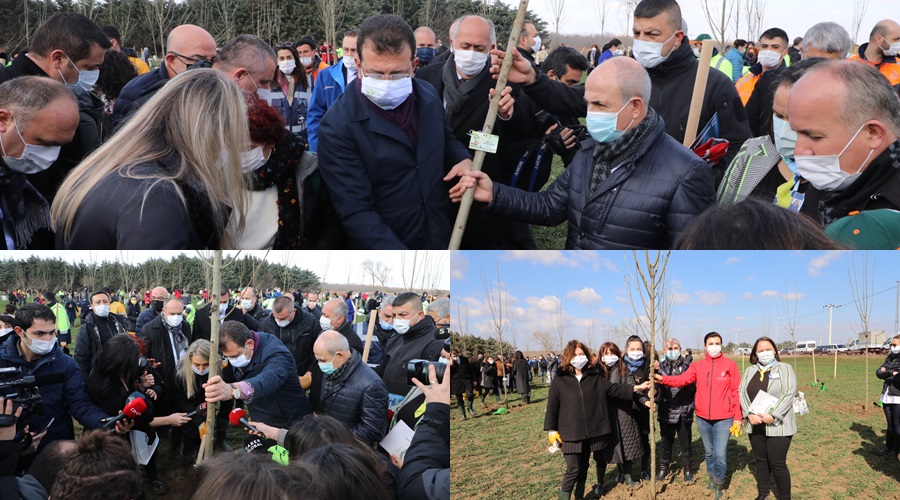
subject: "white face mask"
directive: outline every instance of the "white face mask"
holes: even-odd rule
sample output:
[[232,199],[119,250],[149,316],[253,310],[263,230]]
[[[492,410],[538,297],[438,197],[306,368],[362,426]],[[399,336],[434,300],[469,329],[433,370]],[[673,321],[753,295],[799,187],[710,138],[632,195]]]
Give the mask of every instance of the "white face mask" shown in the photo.
[[292,73],[296,67],[296,61],[292,59],[289,59],[278,62],[279,69],[282,73],[286,75]]
[[777,67],[780,63],[782,54],[778,52],[771,50],[761,50],[758,55],[757,61],[765,68],[769,69]]
[[762,351],[757,352],[758,361],[760,366],[766,366],[772,363],[775,359],[775,355],[774,351],[768,350]]
[[93,306],[93,310],[94,314],[100,317],[108,317],[110,310],[110,305],[96,305],[98,306]]
[[612,355],[606,355],[601,357],[601,359],[603,363],[610,367],[616,364],[619,360],[618,356]]
[[289,325],[292,319],[293,318],[289,318],[282,320],[277,320],[276,318],[276,323],[279,327],[283,328]]
[[262,147],[254,147],[256,148],[241,153],[241,160],[242,172],[245,173],[253,172],[263,166],[269,160],[264,154]]
[[39,355],[44,355],[49,353],[57,342],[57,338],[55,336],[51,341],[47,341],[31,338],[26,332],[25,336],[31,342],[26,344],[34,354]]
[[394,329],[397,333],[402,335],[408,332],[410,325],[410,320],[406,319],[399,319],[395,318],[393,321],[393,325]]
[[884,55],[889,57],[894,56],[900,54],[900,41],[893,43],[891,43],[887,49],[884,48],[879,45],[879,48],[881,48]]
[[6,155],[5,147],[0,137],[0,148],[3,152],[3,160],[10,169],[16,172],[27,175],[41,172],[49,168],[57,159],[61,146],[40,146],[28,144],[25,140],[18,126],[18,122],[16,119],[14,125],[18,134],[24,145],[24,149],[19,158],[13,158]]
[[220,303],[219,306],[219,316],[223,318],[226,314],[228,310],[229,304],[227,303]]
[[618,49],[614,51],[611,53],[615,56],[620,56],[624,55],[624,51],[622,49]]
[[693,54],[694,52],[695,57],[700,57],[700,50],[697,48],[692,48]]
[[389,80],[391,79],[379,80],[367,76],[362,79],[362,93],[375,104],[381,108],[387,110],[393,110],[404,102],[413,91],[411,77],[403,78],[399,80]]
[[586,356],[582,355],[578,355],[571,359],[570,364],[576,369],[580,370],[587,364],[588,360]]
[[171,315],[167,315],[165,319],[167,324],[171,327],[174,328],[178,327],[182,323],[183,319],[183,315],[179,314],[173,314]]
[[351,70],[355,72],[357,69],[355,58],[351,56],[344,56],[342,59],[342,64],[349,70]]
[[323,331],[330,330],[332,330],[331,320],[323,316],[319,318],[320,327],[321,327]]
[[198,370],[195,366],[191,365],[191,367],[195,374],[199,375],[201,376],[206,375],[210,372],[208,367],[204,370]]
[[536,35],[534,38],[534,42],[532,46],[532,51],[537,52],[541,49],[542,41],[540,36]]
[[456,49],[453,54],[457,70],[462,76],[474,76],[481,73],[486,66],[487,61],[489,57],[487,54],[471,50],[466,50]]
[[871,150],[865,161],[854,174],[850,174],[842,170],[840,164],[840,157],[858,136],[865,126],[865,123],[854,135],[848,143],[838,155],[810,156],[795,155],[798,173],[815,187],[820,190],[827,191],[840,191],[854,182],[875,151]]
[[[661,53],[664,44],[671,40],[678,33],[677,31],[668,39],[663,43],[638,40],[634,40],[634,43],[632,52],[636,60],[643,66],[648,69],[652,68],[657,66],[666,60],[668,56],[662,56]],[[672,51],[676,50],[673,47]]]
[[892,354],[900,354],[900,346],[891,345],[890,349]]
[[781,156],[786,161],[793,160],[795,147],[797,139],[797,133],[791,129],[789,122],[786,121],[773,115],[773,129],[775,137],[775,144],[778,151]]
[[227,358],[229,362],[233,367],[238,368],[242,368],[248,365],[250,361],[250,359],[246,357],[245,352],[236,358]]
[[627,354],[629,358],[635,361],[642,359],[644,357],[644,353],[641,351],[631,351],[627,353]]
[[706,347],[706,350],[709,355],[709,356],[714,358],[720,356],[722,347],[721,345],[710,345]]
[[300,59],[301,64],[302,64],[307,67],[311,65],[313,61],[313,57],[309,56],[303,57],[305,56],[301,56]]
[[248,299],[242,299],[241,304],[242,308],[245,312],[250,310],[253,308],[253,304],[252,300]]
[[13,328],[3,328],[1,329],[0,330],[0,336],[4,336],[12,332],[13,330]]

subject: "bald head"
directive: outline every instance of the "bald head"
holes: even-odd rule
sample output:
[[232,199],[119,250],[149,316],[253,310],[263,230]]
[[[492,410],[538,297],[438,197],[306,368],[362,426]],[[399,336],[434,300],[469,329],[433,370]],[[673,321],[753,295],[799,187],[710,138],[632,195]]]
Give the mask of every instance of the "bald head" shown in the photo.
[[[651,83],[647,71],[634,59],[622,57],[616,57],[609,60],[590,74],[585,85],[585,97],[588,101],[589,109],[591,105],[591,101],[597,98],[603,103],[609,102],[611,107],[618,105],[613,111],[617,112],[629,99],[640,98],[644,114],[651,94]],[[608,109],[591,109],[593,111],[608,111]]]
[[432,29],[426,26],[422,26],[415,30],[414,34],[417,48],[434,48],[436,44],[436,35]]
[[870,33],[869,42],[876,42],[882,39],[886,39],[889,40],[895,37],[900,37],[900,24],[893,20],[887,19],[880,21],[875,25]]
[[186,24],[175,27],[168,36],[166,44],[166,68],[169,74],[170,78],[183,71],[190,65],[200,60],[211,60],[216,54],[216,43],[212,36],[205,30],[197,25]]
[[327,330],[320,334],[314,345],[314,352],[317,356],[321,353],[323,358],[329,359],[339,352],[349,356],[350,352],[350,348],[347,338],[338,332],[333,330]]
[[483,17],[475,15],[467,15],[461,17],[454,25],[455,29],[451,33],[451,37],[455,47],[459,49],[482,51],[480,47],[487,47],[489,51],[491,46],[495,44],[496,38],[495,27],[492,21]]
[[169,297],[169,293],[166,288],[162,287],[156,287],[151,290],[151,294],[150,296],[151,300],[159,300],[163,301]]

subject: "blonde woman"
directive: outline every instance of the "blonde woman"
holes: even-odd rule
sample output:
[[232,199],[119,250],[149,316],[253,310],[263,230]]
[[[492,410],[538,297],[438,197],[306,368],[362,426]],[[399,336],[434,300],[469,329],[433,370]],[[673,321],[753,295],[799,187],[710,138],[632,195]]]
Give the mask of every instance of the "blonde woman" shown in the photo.
[[232,244],[225,230],[230,216],[244,213],[245,208],[241,161],[242,153],[250,148],[245,101],[239,88],[223,74],[215,70],[198,69],[181,73],[171,80],[106,143],[80,163],[66,178],[51,209],[51,217],[57,240],[57,248],[82,249],[122,249],[145,248],[168,249],[195,249],[228,247]]

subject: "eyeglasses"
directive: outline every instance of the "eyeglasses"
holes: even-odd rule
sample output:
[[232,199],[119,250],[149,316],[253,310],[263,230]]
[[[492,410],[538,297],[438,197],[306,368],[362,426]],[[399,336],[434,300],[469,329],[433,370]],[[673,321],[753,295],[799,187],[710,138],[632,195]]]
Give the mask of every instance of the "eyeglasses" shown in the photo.
[[183,55],[173,51],[168,52],[181,59],[184,59],[190,62],[188,65],[203,61],[206,62],[211,62],[211,60],[204,57],[200,57],[196,58]]
[[293,47],[293,43],[291,42],[280,42],[275,45],[276,48],[290,47]]
[[364,76],[376,80],[387,80],[398,81],[407,78],[411,78],[411,73],[390,74],[388,75],[377,73],[365,73]]

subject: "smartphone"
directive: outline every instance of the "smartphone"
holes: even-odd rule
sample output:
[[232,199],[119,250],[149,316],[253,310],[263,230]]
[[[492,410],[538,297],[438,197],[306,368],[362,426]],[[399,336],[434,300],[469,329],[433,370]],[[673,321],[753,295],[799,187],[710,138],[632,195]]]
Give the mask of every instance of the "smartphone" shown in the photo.
[[41,434],[42,433],[48,429],[53,423],[55,419],[56,418],[51,418],[46,425],[39,430],[33,433],[35,435]]

